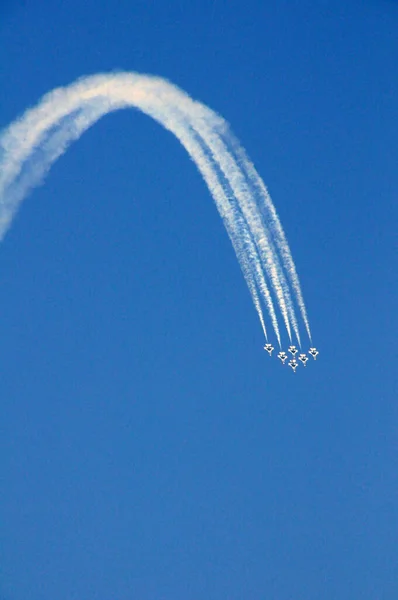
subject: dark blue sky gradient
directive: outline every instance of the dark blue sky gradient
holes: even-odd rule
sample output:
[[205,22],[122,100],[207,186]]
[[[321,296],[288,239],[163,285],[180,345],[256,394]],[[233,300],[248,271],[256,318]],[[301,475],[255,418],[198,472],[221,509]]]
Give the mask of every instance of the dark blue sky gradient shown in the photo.
[[0,417],[1,493],[0,597],[5,600],[316,600],[396,600],[398,596],[398,384],[397,353],[398,3],[384,0],[262,0],[76,1],[26,0],[0,8],[0,126],[5,126],[48,91],[86,74],[119,69],[162,75],[227,118],[268,186],[284,226],[301,280],[320,361],[293,375],[262,351],[262,332],[227,235],[204,183],[178,141],[147,117],[131,110],[109,115],[92,128],[56,163],[44,184],[27,199],[0,248]]

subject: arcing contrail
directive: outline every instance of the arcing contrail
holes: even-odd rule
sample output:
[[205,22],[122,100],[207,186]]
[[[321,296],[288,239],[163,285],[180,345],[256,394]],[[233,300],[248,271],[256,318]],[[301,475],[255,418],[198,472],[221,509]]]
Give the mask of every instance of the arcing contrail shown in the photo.
[[269,223],[270,229],[274,236],[276,245],[281,256],[284,266],[294,290],[295,295],[308,336],[311,342],[311,332],[305,305],[297,272],[283,228],[267,189],[244,150],[239,144],[232,134],[228,131],[228,139],[230,146],[234,148],[241,168],[246,172],[254,190],[254,196],[260,200],[256,203],[264,214],[264,222]]
[[299,342],[300,338],[293,296],[298,306],[305,326],[310,338],[310,328],[297,274],[287,241],[278,217],[264,184],[255,169],[221,117],[202,104],[194,101],[182,91],[163,79],[131,73],[92,76],[81,79],[67,87],[54,90],[45,96],[35,108],[29,110],[0,134],[0,240],[4,236],[21,202],[33,187],[39,184],[55,160],[64,153],[68,146],[105,114],[123,108],[134,107],[149,115],[174,134],[186,149],[204,178],[214,199],[234,248],[248,286],[266,338],[267,334],[261,301],[267,309],[277,341],[281,346],[281,340],[274,302],[278,305],[290,340],[292,327]]

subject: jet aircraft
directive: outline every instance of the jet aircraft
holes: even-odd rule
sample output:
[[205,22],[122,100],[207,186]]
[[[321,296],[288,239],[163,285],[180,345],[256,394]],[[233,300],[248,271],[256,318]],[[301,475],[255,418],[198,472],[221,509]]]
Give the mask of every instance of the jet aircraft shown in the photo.
[[296,346],[292,345],[288,348],[288,350],[292,355],[294,358],[297,353],[299,351],[297,350]]
[[288,365],[292,368],[293,372],[295,373],[298,366],[297,360],[294,357],[293,359],[289,361]]
[[288,357],[286,353],[282,351],[280,353],[279,351],[278,357],[281,361],[283,365],[284,364]]
[[319,353],[315,347],[313,347],[309,349],[309,353],[314,359],[315,361],[316,359],[316,358]]
[[272,352],[274,349],[274,348],[271,344],[267,343],[268,344],[265,344],[264,348],[269,354],[271,357]]
[[307,355],[303,353],[299,355],[299,359],[302,363],[304,367],[305,367],[308,360],[309,360],[307,356],[305,356]]

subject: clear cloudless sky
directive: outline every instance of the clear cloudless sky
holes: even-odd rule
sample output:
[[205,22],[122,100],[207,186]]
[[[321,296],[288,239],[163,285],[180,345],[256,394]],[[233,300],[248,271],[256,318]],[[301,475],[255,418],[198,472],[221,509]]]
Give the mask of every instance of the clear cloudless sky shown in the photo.
[[0,248],[0,454],[1,458],[0,539],[0,600],[394,600],[398,599],[398,371],[397,367],[398,7],[396,0],[127,0],[9,1],[0,4],[0,124],[3,128],[48,91],[84,75],[115,70],[131,70],[163,76],[225,116],[269,188],[287,234],[301,280],[319,360],[294,374],[266,355],[260,326],[230,243],[204,182],[176,139],[144,115],[133,111],[116,112],[97,123],[55,164],[45,182],[28,197]]

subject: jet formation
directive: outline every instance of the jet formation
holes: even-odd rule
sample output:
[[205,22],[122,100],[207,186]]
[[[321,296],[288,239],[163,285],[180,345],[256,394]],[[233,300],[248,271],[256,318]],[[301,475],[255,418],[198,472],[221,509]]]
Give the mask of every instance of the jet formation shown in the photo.
[[[288,347],[288,351],[291,355],[290,361],[287,352],[281,351],[276,355],[281,361],[284,366],[286,360],[288,365],[293,371],[295,373],[299,365],[299,360],[305,368],[309,359],[306,353],[300,353],[296,346],[292,345]],[[311,347],[308,352],[308,353],[315,361],[319,353],[315,347]],[[270,343],[266,343],[264,349],[271,357],[274,347]],[[298,360],[296,359],[296,355],[298,355]]]

